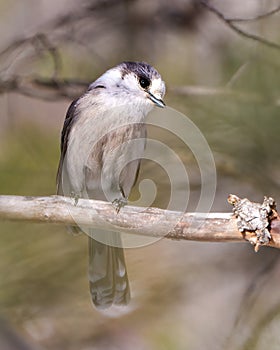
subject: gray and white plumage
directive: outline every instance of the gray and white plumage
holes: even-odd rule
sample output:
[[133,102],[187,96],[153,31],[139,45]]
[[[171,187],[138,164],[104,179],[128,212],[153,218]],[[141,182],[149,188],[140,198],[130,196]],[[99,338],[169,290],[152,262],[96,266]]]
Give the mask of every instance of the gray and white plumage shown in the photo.
[[[125,203],[135,182],[145,146],[146,130],[144,122],[146,116],[156,104],[164,108],[163,98],[165,91],[165,85],[157,71],[147,63],[141,62],[124,62],[107,71],[90,85],[86,93],[71,104],[66,116],[61,136],[61,155],[57,177],[57,190],[59,195],[74,195],[80,197],[112,201],[118,210]],[[93,233],[95,239],[89,238],[89,275],[90,289],[93,302],[98,308],[105,308],[115,304],[126,304],[129,300],[130,293],[123,251],[119,234],[114,232],[108,233],[102,231]]]

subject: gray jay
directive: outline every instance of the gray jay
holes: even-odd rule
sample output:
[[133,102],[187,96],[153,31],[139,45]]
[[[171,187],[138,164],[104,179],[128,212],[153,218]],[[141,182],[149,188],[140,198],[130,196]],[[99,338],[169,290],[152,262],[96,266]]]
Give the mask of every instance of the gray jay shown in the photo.
[[[154,106],[164,107],[163,97],[165,93],[165,85],[159,73],[149,64],[142,62],[124,62],[108,70],[89,86],[88,90],[79,98],[72,102],[67,112],[61,136],[61,154],[57,176],[57,191],[58,195],[73,196],[77,198],[88,198],[112,202],[117,212],[125,204],[137,177],[141,158],[144,152],[146,135],[145,118]],[[92,300],[97,308],[104,309],[114,304],[119,305],[127,304],[130,298],[129,284],[126,270],[124,254],[119,233],[101,231],[89,234],[89,283]]]

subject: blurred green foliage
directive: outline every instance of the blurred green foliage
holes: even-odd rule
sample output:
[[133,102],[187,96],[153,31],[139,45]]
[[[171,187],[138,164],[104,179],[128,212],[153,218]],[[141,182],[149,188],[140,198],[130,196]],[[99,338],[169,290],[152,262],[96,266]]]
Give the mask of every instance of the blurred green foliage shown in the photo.
[[0,160],[0,192],[3,194],[26,195],[46,195],[55,194],[56,188],[55,182],[56,172],[59,156],[59,140],[55,139],[54,135],[50,132],[44,132],[34,124],[27,124],[23,125],[19,125],[9,132],[5,133],[4,137],[1,141]]
[[[61,298],[65,299],[80,292],[86,282],[86,244],[87,240],[80,236],[75,238],[69,234],[63,226],[25,223],[21,222],[1,222],[1,237],[0,254],[1,258],[0,271],[1,278],[0,287],[0,307],[3,313],[8,312],[9,316],[21,320],[27,317],[32,317],[46,307],[55,307]],[[55,178],[59,155],[59,142],[51,131],[46,133],[34,125],[21,125],[11,132],[6,133],[5,138],[2,142],[0,157],[0,194],[6,194],[36,196],[50,195],[55,194]],[[83,291],[87,293],[87,285]]]

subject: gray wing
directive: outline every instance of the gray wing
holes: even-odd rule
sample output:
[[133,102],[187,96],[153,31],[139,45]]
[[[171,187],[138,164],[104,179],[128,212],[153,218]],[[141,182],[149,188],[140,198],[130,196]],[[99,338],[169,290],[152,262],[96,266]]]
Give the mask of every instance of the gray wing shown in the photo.
[[62,184],[62,175],[68,176],[66,175],[68,174],[63,174],[63,165],[65,158],[65,157],[67,150],[68,143],[70,131],[72,127],[76,120],[76,117],[77,103],[79,99],[77,99],[72,102],[67,111],[63,127],[61,134],[61,141],[60,148],[61,152],[59,164],[56,178],[57,190],[57,194],[63,195]]

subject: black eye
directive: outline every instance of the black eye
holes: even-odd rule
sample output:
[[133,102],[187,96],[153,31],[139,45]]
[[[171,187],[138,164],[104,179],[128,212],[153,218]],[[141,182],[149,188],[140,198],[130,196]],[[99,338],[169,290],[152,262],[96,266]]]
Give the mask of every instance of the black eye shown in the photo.
[[143,89],[147,88],[150,84],[150,80],[149,79],[144,77],[140,77],[139,79],[139,83],[140,85]]

